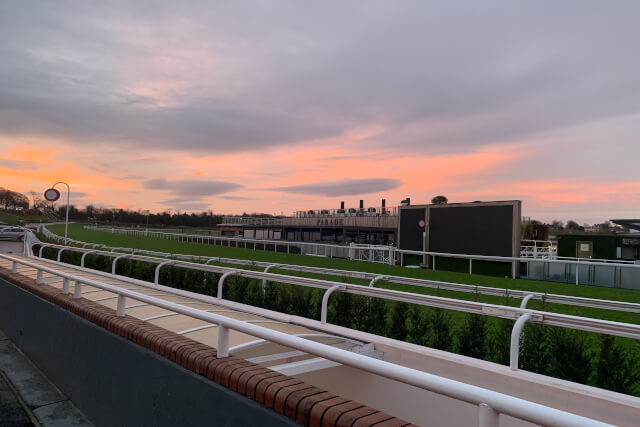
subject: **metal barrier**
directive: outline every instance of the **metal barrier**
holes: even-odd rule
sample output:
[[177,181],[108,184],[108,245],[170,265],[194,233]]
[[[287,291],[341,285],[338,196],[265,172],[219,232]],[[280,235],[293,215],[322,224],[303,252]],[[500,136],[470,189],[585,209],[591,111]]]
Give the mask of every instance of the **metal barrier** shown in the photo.
[[504,257],[403,250],[392,246],[362,245],[352,244],[348,246],[298,242],[218,237],[151,232],[123,229],[86,226],[87,229],[125,234],[167,238],[175,240],[201,242],[215,245],[226,241],[229,247],[232,241],[236,247],[255,249],[259,248],[268,249],[271,245],[276,252],[279,247],[286,248],[288,254],[293,246],[303,254],[335,258],[342,258],[395,265],[396,264],[404,265],[404,255],[421,255],[425,260],[429,257],[432,270],[436,270],[436,258],[463,259],[468,260],[468,274],[473,274],[474,268],[473,261],[488,261],[510,264],[512,279],[518,276],[518,263],[527,263],[527,279],[582,284],[630,289],[640,289],[640,265],[632,262],[604,260],[589,260],[579,259],[523,256],[519,257]]
[[[222,287],[226,278],[231,275],[260,280],[325,289],[329,293],[324,295],[321,318],[326,319],[328,304],[328,295],[336,291],[359,295],[459,311],[475,314],[511,319],[517,319],[524,314],[530,314],[528,321],[533,323],[612,335],[636,339],[640,339],[640,325],[602,320],[508,306],[484,303],[405,292],[361,285],[348,284],[325,280],[294,276],[290,276],[249,270],[243,270],[175,260],[174,265],[180,267],[223,274],[218,283],[218,299],[222,299]],[[163,260],[153,257],[125,254],[127,258],[160,264]],[[108,256],[115,256],[116,260],[124,254],[107,253],[102,254]],[[514,349],[519,352],[519,340],[517,340]]]
[[240,248],[270,250],[277,252],[295,253],[332,258],[342,258],[380,263],[395,264],[395,258],[393,254],[395,248],[387,246],[352,244],[348,246],[344,245],[336,245],[306,242],[297,242],[282,240],[254,239],[196,235],[150,231],[146,231],[122,228],[114,228],[90,226],[85,226],[85,229],[106,232],[147,237],[162,238],[181,241],[214,245],[220,245]]
[[463,259],[469,262],[469,273],[472,274],[472,261],[490,261],[511,264],[511,277],[516,279],[518,263],[527,263],[527,274],[526,279],[590,285],[640,290],[640,264],[635,264],[612,262],[588,261],[565,259],[506,257],[473,255],[414,251],[397,249],[395,252],[402,258],[405,254],[427,256],[431,258],[431,269],[436,270],[436,257],[455,259]]
[[[406,277],[356,271],[334,269],[285,264],[273,264],[273,263],[226,258],[179,254],[168,254],[160,252],[140,250],[136,249],[138,255],[144,254],[153,256],[170,257],[202,262],[206,264],[213,262],[225,264],[234,264],[252,267],[263,267],[265,272],[272,268],[310,273],[370,280],[369,287],[380,281],[392,283],[454,291],[504,297],[543,300],[552,303],[597,308],[609,310],[640,313],[640,304],[630,302],[587,298],[556,294],[546,294],[535,292],[512,289],[507,289],[463,284]],[[89,253],[95,253],[112,257],[116,256],[120,253],[84,249],[44,243],[40,249],[39,256],[42,257],[42,250],[46,247],[74,250],[83,252],[80,266],[84,266],[84,257]],[[118,248],[133,252],[132,248]]]
[[505,414],[523,420],[538,424],[584,427],[589,426],[604,426],[608,424],[479,387],[459,382],[333,347],[280,332],[242,321],[203,311],[83,277],[63,272],[15,257],[0,254],[0,258],[11,261],[15,267],[18,263],[35,269],[41,279],[43,271],[60,277],[65,281],[75,281],[74,298],[79,298],[81,286],[86,285],[114,293],[118,296],[116,314],[124,317],[126,309],[125,300],[129,298],[207,322],[219,326],[217,353],[219,358],[227,357],[229,346],[229,330],[234,330],[320,357],[396,381],[440,394],[478,406],[479,427],[499,427],[499,414]]

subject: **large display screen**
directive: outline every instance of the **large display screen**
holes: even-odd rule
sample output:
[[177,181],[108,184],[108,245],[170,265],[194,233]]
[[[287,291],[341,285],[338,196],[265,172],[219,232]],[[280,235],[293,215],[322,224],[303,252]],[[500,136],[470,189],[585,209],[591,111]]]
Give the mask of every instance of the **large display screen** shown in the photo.
[[425,206],[418,208],[402,208],[400,211],[400,227],[399,249],[422,251],[424,250],[423,235],[424,229],[419,226],[419,220],[425,221]]
[[479,255],[502,256],[508,257],[513,256],[514,232],[520,233],[519,229],[514,231],[514,205],[474,206],[467,205],[463,207],[447,206],[429,207],[429,251],[434,252]]

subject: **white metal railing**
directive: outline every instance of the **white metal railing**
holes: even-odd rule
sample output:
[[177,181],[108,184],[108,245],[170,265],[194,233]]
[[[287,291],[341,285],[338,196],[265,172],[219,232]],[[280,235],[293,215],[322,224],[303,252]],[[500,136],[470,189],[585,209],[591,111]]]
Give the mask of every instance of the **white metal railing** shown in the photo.
[[[167,257],[197,261],[207,264],[213,262],[258,267],[263,267],[265,272],[272,268],[343,277],[357,278],[370,280],[369,286],[373,286],[378,281],[447,290],[495,296],[519,298],[529,300],[533,299],[540,300],[544,299],[546,302],[603,309],[617,311],[640,313],[640,304],[630,302],[588,298],[556,294],[540,293],[533,291],[528,291],[481,286],[389,275],[382,275],[375,273],[285,264],[216,257],[180,254],[175,254],[126,248],[108,248],[128,251],[132,254],[157,256],[163,258]],[[47,247],[58,248],[59,250],[57,259],[60,260],[60,250],[67,249],[83,252],[80,266],[84,266],[85,256],[92,253],[115,257],[119,253],[78,248],[44,243],[40,249],[39,256],[42,257],[42,250]]]
[[[580,271],[586,271],[589,269],[614,269],[612,275],[616,282],[613,287],[627,288],[632,289],[640,289],[640,264],[634,264],[618,262],[605,262],[593,260],[588,261],[579,259],[561,259],[509,257],[474,255],[417,251],[397,249],[394,251],[400,258],[402,264],[402,259],[404,255],[421,255],[424,259],[428,258],[431,262],[430,266],[432,270],[436,270],[436,261],[438,257],[444,258],[463,259],[468,261],[469,274],[473,274],[473,261],[491,261],[511,264],[511,277],[515,279],[517,276],[518,263],[527,263],[528,270],[531,270],[531,266],[536,264],[549,265],[555,265],[565,269],[569,268],[574,270],[575,274],[564,274],[565,280],[552,280],[566,283],[572,282],[565,278],[572,275],[576,285],[581,284],[580,279]],[[551,279],[543,277],[535,277],[529,271],[526,279],[543,280],[551,280]],[[633,273],[628,275],[623,275],[622,271],[630,271]],[[622,287],[622,277],[629,277],[625,281]],[[593,285],[601,285],[593,281]]]
[[75,282],[73,298],[81,298],[81,285],[86,285],[114,293],[118,296],[116,312],[117,316],[124,316],[126,311],[126,297],[140,302],[162,308],[219,326],[217,353],[219,358],[227,357],[229,349],[229,330],[233,330],[304,352],[409,385],[440,394],[478,406],[479,427],[499,427],[499,413],[541,425],[572,426],[581,427],[610,425],[598,421],[479,387],[380,360],[262,327],[257,325],[189,307],[83,277],[61,271],[15,257],[0,254],[0,258],[11,261],[15,272],[18,264],[34,268],[37,272],[37,283],[41,284],[44,272],[63,278],[63,293],[69,293],[69,282]]
[[552,241],[546,240],[521,240],[520,253],[520,257],[525,258],[555,258],[556,254]]
[[[321,313],[321,318],[326,322],[329,295],[336,291],[359,295],[459,311],[476,314],[512,319],[517,319],[527,313],[529,322],[637,339],[640,339],[640,325],[602,320],[534,310],[523,308],[528,299],[523,300],[523,307],[514,307],[447,298],[344,283],[296,276],[291,276],[203,264],[193,263],[175,260],[172,264],[181,267],[223,274],[218,283],[218,298],[222,299],[223,286],[225,279],[231,275],[277,283],[283,283],[324,289],[328,292],[324,295]],[[161,266],[166,264],[163,260],[153,257],[138,255],[115,253],[106,253],[105,255],[114,257],[112,264],[112,273],[116,272],[116,264],[119,259],[127,258],[161,264],[157,267],[155,278],[159,277],[158,271]],[[519,351],[519,338],[512,342],[512,350],[517,354],[511,357],[517,362]],[[510,366],[514,370],[518,368],[517,363]],[[40,256],[45,246],[40,249]]]
[[[404,265],[404,255],[421,255],[425,261],[429,258],[431,269],[436,270],[436,257],[462,259],[468,260],[468,274],[473,274],[473,261],[491,261],[511,264],[511,277],[515,279],[518,275],[518,262],[529,264],[539,262],[549,263],[566,266],[572,266],[576,272],[573,276],[576,284],[580,284],[580,278],[579,270],[590,267],[601,268],[605,266],[618,268],[618,270],[632,268],[640,274],[640,264],[623,261],[574,259],[570,258],[559,258],[507,257],[445,253],[426,251],[418,251],[398,249],[392,246],[372,245],[355,245],[349,246],[274,240],[249,239],[225,237],[215,237],[130,230],[115,229],[88,226],[84,228],[100,231],[110,231],[116,233],[165,238],[176,240],[218,245],[225,241],[227,246],[231,246],[252,249],[268,249],[268,245],[273,245],[274,251],[278,251],[278,247],[286,247],[289,254],[291,246],[298,248],[302,254],[370,261]],[[620,282],[623,275],[619,272],[614,274]],[[351,251],[350,247],[356,247],[359,251]],[[533,277],[539,280],[549,280],[539,277]],[[369,249],[367,254],[365,246]],[[621,285],[617,287],[629,287]]]
[[391,264],[396,262],[393,254],[394,248],[388,246],[351,244],[350,246],[280,240],[256,239],[186,234],[169,233],[157,231],[88,226],[84,229],[129,235],[160,238],[188,242],[227,246],[248,249],[257,249],[270,250],[269,246],[276,252],[297,253],[332,258],[363,259],[371,262],[386,263]]

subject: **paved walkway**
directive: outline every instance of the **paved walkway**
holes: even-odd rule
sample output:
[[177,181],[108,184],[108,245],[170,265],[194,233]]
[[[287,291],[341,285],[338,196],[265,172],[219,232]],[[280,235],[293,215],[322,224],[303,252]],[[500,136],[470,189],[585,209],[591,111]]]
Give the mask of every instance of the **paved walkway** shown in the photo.
[[47,378],[0,330],[0,424],[4,427],[25,427],[29,426],[58,427],[74,426],[81,427],[89,427],[94,426],[87,419],[63,393],[54,386]]
[[0,240],[0,253],[11,253],[13,254],[22,255],[24,251],[24,246],[23,242],[13,241],[6,241]]

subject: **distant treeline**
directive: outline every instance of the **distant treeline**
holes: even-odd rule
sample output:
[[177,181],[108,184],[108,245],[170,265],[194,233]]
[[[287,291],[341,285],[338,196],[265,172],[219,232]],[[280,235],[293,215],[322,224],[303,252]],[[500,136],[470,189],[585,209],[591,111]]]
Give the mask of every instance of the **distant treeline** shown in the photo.
[[[139,225],[144,226],[148,223],[150,227],[180,227],[211,228],[215,227],[222,222],[223,215],[215,214],[210,210],[197,213],[173,212],[149,213],[139,210],[135,211],[131,210],[121,209],[101,208],[91,205],[81,208],[71,205],[69,211],[69,216],[70,220],[79,221],[84,221],[106,225],[124,226]],[[66,205],[57,205],[56,212],[60,218],[64,218],[66,213]],[[250,214],[244,213],[243,216],[269,217],[272,215],[256,213]]]

